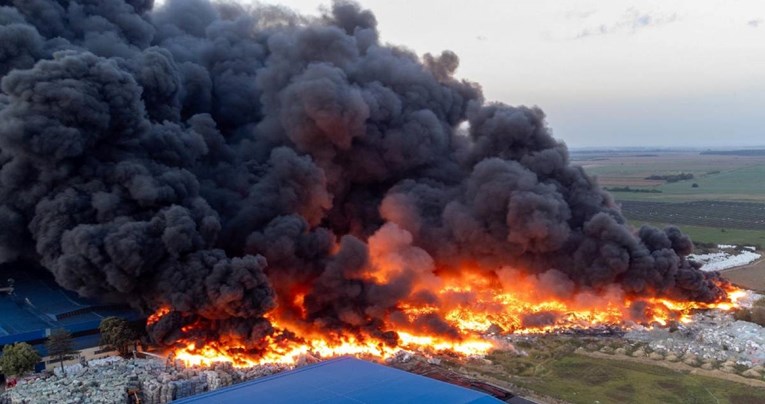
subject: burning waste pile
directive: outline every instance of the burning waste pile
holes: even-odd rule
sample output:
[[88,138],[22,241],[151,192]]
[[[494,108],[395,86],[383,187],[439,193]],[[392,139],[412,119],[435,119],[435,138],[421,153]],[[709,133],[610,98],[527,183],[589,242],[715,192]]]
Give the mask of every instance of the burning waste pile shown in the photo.
[[374,15],[353,3],[336,2],[321,17],[305,17],[279,7],[173,0],[154,8],[151,0],[68,1],[39,0],[0,7],[0,224],[0,263],[39,262],[62,286],[90,298],[130,304],[150,315],[148,330],[154,341],[190,364],[228,361],[237,366],[295,362],[294,356],[309,353],[322,357],[350,354],[387,358],[402,348],[471,354],[488,352],[494,345],[483,332],[528,333],[629,322],[649,324],[685,320],[695,309],[730,308],[732,287],[686,258],[693,251],[690,239],[675,228],[630,227],[609,195],[579,167],[570,164],[566,145],[552,137],[541,109],[485,102],[478,84],[453,77],[459,60],[451,51],[420,57],[407,49],[381,43]]
[[[684,359],[687,364],[697,366],[720,367],[729,362],[737,365],[742,369],[754,368],[761,373],[765,372],[765,328],[752,322],[737,320],[737,317],[723,311],[696,312],[686,324],[680,324],[677,329],[636,327],[625,333],[624,338],[630,341],[645,343],[650,350],[665,357]],[[761,295],[749,292],[740,296],[739,303],[741,307],[751,307],[754,299],[762,299]]]
[[[616,357],[628,357],[675,363],[672,368],[692,371],[697,368],[714,373],[732,374],[761,381],[765,380],[765,327],[751,322],[739,320],[737,316],[723,310],[710,310],[694,313],[686,322],[667,327],[645,327],[637,325],[623,331],[618,336],[609,338],[593,338],[583,337],[578,340],[575,352],[587,355],[590,351],[597,355],[607,354]],[[750,292],[738,293],[738,304],[743,308],[762,305],[762,296]],[[542,336],[529,336],[524,339],[520,336],[509,336],[513,342],[522,341],[527,344]]]

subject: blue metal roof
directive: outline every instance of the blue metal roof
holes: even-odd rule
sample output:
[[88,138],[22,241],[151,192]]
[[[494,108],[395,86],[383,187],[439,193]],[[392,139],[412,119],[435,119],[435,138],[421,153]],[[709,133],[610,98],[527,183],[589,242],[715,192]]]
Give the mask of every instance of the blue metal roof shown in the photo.
[[[97,334],[93,334],[76,337],[72,338],[72,348],[77,351],[83,350],[89,348],[96,347],[100,345],[101,335],[96,333]],[[49,355],[45,344],[40,344],[33,346],[38,352],[42,357]]]
[[491,404],[502,402],[486,394],[389,367],[348,357],[343,357],[290,371],[254,380],[211,392],[176,401],[173,403],[225,403],[230,404],[259,402],[274,403],[437,403],[441,404],[462,403]]
[[[17,268],[4,268],[3,277],[13,278],[15,282],[13,295],[0,294],[0,345],[24,341],[32,341],[45,338],[52,329],[63,328],[73,333],[95,330],[103,318],[112,315],[131,320],[142,318],[139,314],[124,307],[104,306],[94,301],[82,298],[73,293],[62,288],[55,283],[51,275],[44,272]],[[3,287],[5,279],[0,279]]]

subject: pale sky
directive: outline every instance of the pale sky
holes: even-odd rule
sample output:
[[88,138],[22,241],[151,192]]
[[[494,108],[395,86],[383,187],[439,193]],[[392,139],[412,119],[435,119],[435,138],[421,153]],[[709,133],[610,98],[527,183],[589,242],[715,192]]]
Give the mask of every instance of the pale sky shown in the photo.
[[[555,136],[573,147],[610,146],[705,146],[732,147],[765,145],[765,0],[512,0],[453,1],[449,0],[359,0],[360,5],[375,12],[383,41],[407,47],[420,54],[451,49],[462,59],[457,75],[481,83],[487,99],[513,104],[539,105],[546,112]],[[319,5],[330,5],[329,1],[288,0],[270,1],[266,4],[281,4],[306,14],[318,14]]]

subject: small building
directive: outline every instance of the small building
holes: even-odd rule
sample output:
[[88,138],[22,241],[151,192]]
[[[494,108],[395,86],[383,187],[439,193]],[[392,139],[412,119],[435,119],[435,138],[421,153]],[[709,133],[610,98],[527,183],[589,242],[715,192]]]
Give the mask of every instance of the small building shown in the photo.
[[[27,270],[16,267],[11,269],[3,268],[2,273],[4,279],[0,279],[0,353],[5,345],[21,342],[26,342],[33,346],[44,359],[34,370],[39,371],[54,366],[53,362],[48,360],[44,344],[53,329],[67,329],[72,335],[75,349],[86,359],[110,355],[113,351],[104,351],[99,348],[100,337],[98,326],[103,318],[113,316],[123,318],[129,321],[140,320],[143,316],[123,305],[106,305],[80,297],[75,293],[66,290],[57,285],[51,275],[41,270]],[[72,359],[69,363],[80,361],[78,357]]]
[[393,368],[349,357],[343,357],[281,373],[180,400],[173,403],[194,404],[221,403],[231,404],[259,402],[272,403],[436,403],[442,404],[457,403],[491,404],[503,402],[487,394]]

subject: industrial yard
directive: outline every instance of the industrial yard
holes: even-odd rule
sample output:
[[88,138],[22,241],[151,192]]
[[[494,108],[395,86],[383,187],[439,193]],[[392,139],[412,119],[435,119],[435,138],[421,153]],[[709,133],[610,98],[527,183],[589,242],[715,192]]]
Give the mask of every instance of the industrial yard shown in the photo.
[[481,404],[765,403],[765,151],[761,108],[765,85],[765,3],[755,0],[640,3],[625,0],[505,2],[326,0],[320,5],[298,0],[10,0],[0,6],[0,404],[416,403]]
[[[626,328],[603,327],[537,335],[509,335],[485,334],[487,340],[501,341],[507,347],[484,355],[466,357],[446,352],[438,353],[402,350],[383,362],[387,365],[481,391],[505,399],[518,395],[540,402],[559,402],[586,403],[599,396],[599,402],[643,402],[635,399],[634,391],[650,391],[649,396],[663,402],[682,402],[688,393],[699,402],[739,402],[756,403],[765,402],[765,328],[750,322],[736,320],[731,313],[716,310],[696,313],[687,324],[648,327],[633,325]],[[106,358],[73,365],[41,375],[24,378],[0,396],[0,404],[40,403],[110,403],[119,402],[164,403],[314,363],[321,359],[305,354],[292,365],[269,364],[237,369],[225,363],[208,366],[188,366],[179,360]],[[750,306],[761,297],[750,292],[740,300],[742,307]]]
[[224,363],[204,368],[187,368],[179,364],[169,364],[157,359],[125,359],[118,357],[88,361],[83,365],[67,366],[64,372],[59,371],[46,377],[34,376],[23,380],[0,397],[0,403],[24,404],[29,403],[85,403],[90,404],[125,403],[129,402],[151,404],[167,403],[175,400],[218,389],[234,384],[286,370],[288,366],[266,365],[248,369],[236,369]]

